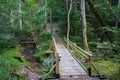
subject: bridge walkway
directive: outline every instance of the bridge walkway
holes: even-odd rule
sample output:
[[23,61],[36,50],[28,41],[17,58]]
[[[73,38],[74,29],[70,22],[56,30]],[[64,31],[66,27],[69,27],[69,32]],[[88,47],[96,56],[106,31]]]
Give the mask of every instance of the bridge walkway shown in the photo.
[[59,70],[60,78],[64,80],[91,80],[89,76],[88,75],[88,74],[83,68],[74,58],[69,51],[64,45],[58,36],[54,36],[53,39],[54,39],[55,47],[55,51],[60,57],[59,66]]

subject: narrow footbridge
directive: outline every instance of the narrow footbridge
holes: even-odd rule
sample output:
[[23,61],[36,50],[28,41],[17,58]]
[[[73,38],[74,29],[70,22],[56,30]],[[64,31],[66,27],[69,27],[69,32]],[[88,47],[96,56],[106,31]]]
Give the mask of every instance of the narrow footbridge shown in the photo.
[[[44,77],[43,80],[47,79],[48,75],[50,75],[53,70],[55,71],[55,79],[51,79],[54,80],[100,80],[97,78],[91,78],[91,73],[94,68],[95,73],[96,71],[97,76],[102,77],[101,73],[98,71],[95,65],[92,61],[92,56],[91,52],[86,51],[79,47],[74,43],[70,41],[69,42],[69,48],[66,47],[65,45],[66,45],[65,43],[69,41],[67,39],[63,40],[62,40],[56,35],[55,34],[52,38],[52,47],[49,49],[53,51],[49,52],[53,54],[51,55],[55,57],[55,64]],[[86,61],[88,66],[87,67],[87,68],[82,65],[80,59]]]
[[[55,80],[100,80],[97,78],[91,78],[92,74],[91,73],[94,69],[94,73],[96,73],[99,78],[103,76],[101,74],[100,72],[92,61],[92,55],[91,53],[93,52],[89,52],[85,50],[84,50],[76,45],[76,44],[65,38],[66,39],[62,40],[55,34],[55,29],[54,29],[55,27],[49,29],[53,29],[52,43],[50,48],[48,52],[46,53],[52,53],[52,56],[56,57],[55,58],[55,64],[44,77],[43,80],[47,79],[48,77],[52,72],[54,69],[55,75],[54,73],[55,77]],[[86,61],[87,65],[87,67],[83,65],[82,64],[80,60]],[[53,78],[52,80],[54,80]],[[70,44],[67,44],[68,43]]]
[[53,42],[54,46],[53,44],[54,48],[53,46],[54,52],[54,54],[58,60],[57,59],[56,66],[56,73],[59,74],[60,78],[60,79],[65,80],[91,80],[90,77],[89,77],[87,72],[81,64],[75,59],[71,53],[64,45],[61,41],[59,37],[55,36],[53,36]]

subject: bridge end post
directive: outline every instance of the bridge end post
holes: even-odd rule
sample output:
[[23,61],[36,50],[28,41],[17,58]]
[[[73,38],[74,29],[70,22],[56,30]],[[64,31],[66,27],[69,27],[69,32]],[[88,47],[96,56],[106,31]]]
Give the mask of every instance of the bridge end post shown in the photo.
[[86,69],[88,70],[88,75],[91,76],[92,75],[91,72],[92,69],[90,68]]
[[92,57],[90,56],[89,55],[88,64],[88,70],[87,68],[88,72],[88,75],[91,76],[92,76],[92,68],[91,61]]
[[59,53],[56,53],[56,63],[55,74],[56,72],[55,76],[56,78],[60,78],[59,67],[59,62],[60,60]]

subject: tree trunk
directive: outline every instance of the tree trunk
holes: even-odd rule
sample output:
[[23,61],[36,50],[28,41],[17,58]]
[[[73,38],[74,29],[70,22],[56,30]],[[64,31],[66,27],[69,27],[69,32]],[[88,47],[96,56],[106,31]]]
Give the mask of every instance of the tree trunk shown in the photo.
[[45,21],[43,22],[45,22],[45,26],[47,26],[47,12],[46,8],[47,0],[44,0],[43,10],[44,9],[45,9],[44,14]]
[[72,8],[72,3],[73,5],[72,1],[73,2],[72,0],[70,2],[70,4],[67,15],[67,48],[69,48],[69,38],[70,26],[70,15]]
[[[118,20],[116,20],[116,30],[118,27]],[[118,10],[120,7],[120,0],[118,2]]]
[[89,51],[89,48],[87,40],[87,34],[86,30],[87,32],[86,27],[86,18],[85,5],[85,0],[81,0],[81,9],[82,21],[83,32],[83,36],[84,46],[87,51]]
[[22,23],[21,12],[22,14],[21,5],[21,0],[20,1],[19,5],[19,9],[20,19],[19,20],[20,30],[22,30]]
[[54,34],[53,27],[52,23],[53,25],[52,18],[52,10],[50,10],[50,20],[51,28],[52,36]]
[[[89,46],[87,40],[87,33],[86,22],[86,18],[85,5],[85,0],[81,0],[81,10],[82,20],[83,34],[83,38],[84,46],[85,50],[89,52]],[[87,56],[89,57],[88,62],[88,73],[90,77],[91,75],[91,68],[92,70],[91,66],[92,68],[91,63],[91,56]]]
[[13,11],[11,11],[11,26],[13,26],[14,22],[13,15]]
[[[116,32],[118,29],[118,24],[119,22],[116,18]],[[115,33],[115,40],[117,40],[118,33]],[[120,6],[120,0],[118,2],[118,10]]]

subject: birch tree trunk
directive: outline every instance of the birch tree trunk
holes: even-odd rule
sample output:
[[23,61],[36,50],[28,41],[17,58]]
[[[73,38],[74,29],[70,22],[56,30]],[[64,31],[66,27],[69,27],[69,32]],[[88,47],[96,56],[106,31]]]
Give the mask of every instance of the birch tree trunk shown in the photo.
[[[85,0],[81,0],[81,10],[82,20],[83,34],[83,39],[85,51],[86,49],[89,53],[90,52],[89,49],[88,43],[87,40],[87,33],[86,22],[86,18],[85,5]],[[88,73],[90,77],[91,75],[91,68],[92,70],[91,66],[92,68],[91,63],[91,58],[93,57],[89,56],[87,57],[89,57],[88,62]]]
[[11,26],[13,26],[14,22],[13,15],[13,11],[11,11]]
[[[118,26],[118,21],[116,19],[116,29]],[[120,6],[120,0],[118,2],[118,10]]]
[[89,48],[87,40],[87,34],[86,30],[87,32],[86,27],[86,18],[85,5],[85,0],[81,0],[81,9],[82,21],[83,33],[83,38],[85,50],[89,51]]
[[[45,23],[47,23],[47,14],[46,9],[44,14],[45,16]],[[44,10],[46,5],[47,4],[47,0],[44,0]]]
[[[71,0],[70,3],[69,9],[67,8],[68,9],[67,18],[67,48],[69,48],[69,38],[70,26],[70,14],[72,9],[73,1]],[[66,4],[68,4],[67,2]],[[68,0],[67,1],[68,3]]]
[[53,30],[52,19],[52,10],[50,10],[50,22],[52,35],[53,35]]
[[19,5],[19,9],[20,19],[19,20],[20,30],[22,30],[22,23],[21,12],[22,14],[21,5],[21,0],[20,1]]
[[[116,32],[118,28],[118,24],[119,22],[116,18]],[[117,37],[118,33],[115,33],[115,40],[117,40]],[[120,6],[120,0],[118,2],[118,10]]]

